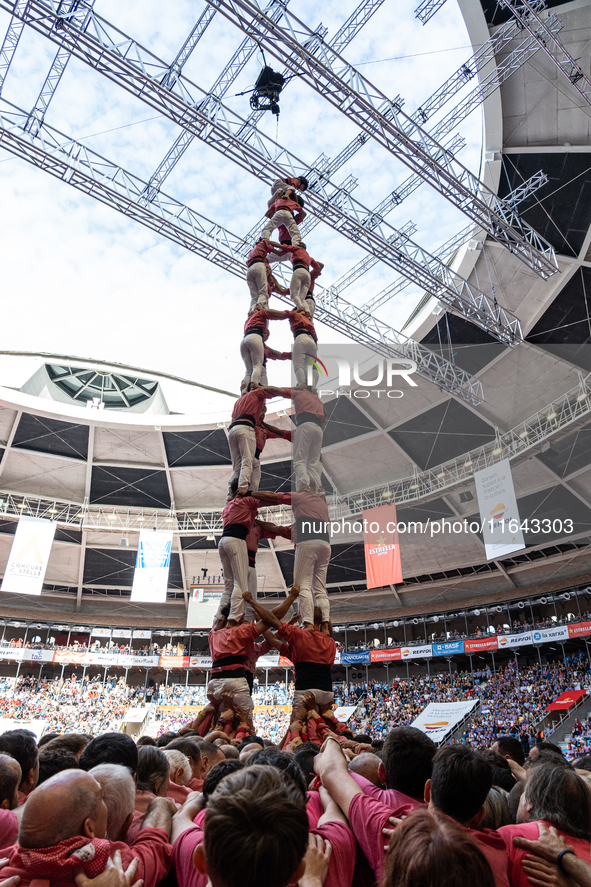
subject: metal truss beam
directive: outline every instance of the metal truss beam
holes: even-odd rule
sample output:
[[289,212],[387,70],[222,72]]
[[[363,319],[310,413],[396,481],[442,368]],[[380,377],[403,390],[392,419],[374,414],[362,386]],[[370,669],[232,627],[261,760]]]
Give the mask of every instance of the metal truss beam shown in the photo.
[[[473,225],[468,225],[435,250],[434,255],[439,259],[447,264],[456,251],[475,235],[475,229]],[[546,174],[540,170],[511,192],[505,196],[504,201],[517,205],[549,181]],[[364,305],[365,310],[371,313],[410,285],[408,280],[404,278],[399,278],[375,296]],[[335,287],[338,295],[353,281],[346,275],[328,289],[332,292]],[[366,257],[364,268],[358,267],[357,278],[371,268],[377,261],[372,257]]]
[[[89,29],[82,31],[68,21],[56,30],[55,1],[29,0],[26,9],[20,13],[29,25],[55,42],[70,49],[71,53],[173,120],[261,180],[271,184],[278,175],[297,175],[305,166],[299,159],[258,133],[252,145],[239,138],[236,132],[245,122],[220,102],[204,113],[196,96],[205,97],[204,92],[181,76],[172,91],[166,90],[155,76],[165,67],[163,62],[92,11]],[[510,313],[410,240],[392,242],[400,233],[381,220],[370,230],[361,223],[371,212],[345,192],[332,202],[328,192],[318,186],[319,193],[310,193],[307,198],[314,211],[322,220],[369,252],[379,255],[384,263],[405,275],[421,288],[433,294],[443,303],[502,341],[512,345],[521,340],[520,322]],[[17,0],[0,0],[0,7],[14,13]],[[430,270],[435,263],[439,269],[437,276]]]
[[[591,374],[586,377],[581,376],[579,385],[503,435],[495,441],[431,469],[378,487],[329,498],[329,511],[332,521],[356,517],[363,510],[393,502],[397,504],[416,502],[472,480],[475,472],[504,459],[522,458],[561,431],[591,415]],[[140,530],[144,525],[170,530],[179,535],[205,535],[222,532],[222,510],[178,511],[94,506],[84,503],[62,502],[58,500],[1,491],[0,517],[18,519],[22,514],[55,520],[58,524],[87,529],[111,530],[120,534],[122,530]],[[261,519],[288,525],[292,520],[291,510],[283,505],[260,510]]]
[[521,26],[526,29],[535,38],[539,45],[565,75],[587,104],[591,106],[591,81],[577,62],[566,49],[558,37],[541,17],[535,4],[527,0],[500,0],[501,5],[508,9],[514,16]]
[[559,271],[553,248],[496,195],[437,141],[391,101],[338,54],[323,43],[319,51],[320,59],[310,53],[303,44],[312,36],[311,30],[286,9],[280,26],[273,22],[250,0],[206,0],[247,34],[255,34],[268,52],[282,62],[386,149],[413,170],[503,246],[519,258],[534,272],[544,279]]
[[[26,128],[34,133],[38,131],[71,57],[70,52],[64,48],[60,48],[53,59],[50,69],[46,77],[34,106],[29,115]],[[63,21],[68,21],[83,29],[87,26],[90,16],[90,9],[94,4],[95,0],[87,0],[88,6],[81,7],[80,0],[62,0],[60,11],[60,16]]]
[[[16,51],[21,36],[24,29],[24,23],[20,19],[13,15],[10,20],[9,25],[0,50],[0,95],[1,95],[5,80]],[[24,7],[27,0],[19,0],[18,7]]]
[[[145,187],[145,183],[86,147],[43,123],[36,135],[24,130],[27,114],[0,99],[0,145],[10,152],[78,189],[241,278],[246,276],[246,268],[243,257],[244,241],[176,200],[160,193],[152,203],[146,205],[139,202]],[[383,355],[415,361],[420,376],[445,391],[471,403],[479,403],[482,399],[482,386],[479,381],[420,344],[404,336],[360,309],[336,297],[325,297],[320,287],[317,293],[317,319]],[[289,295],[282,299],[291,304]]]
[[[221,100],[226,94],[231,85],[239,75],[257,49],[257,44],[247,37],[241,44],[223,70],[212,87],[207,99],[203,100],[203,110],[207,108],[208,104]],[[153,200],[155,195],[178,163],[196,137],[183,129],[150,178],[144,199]],[[265,10],[275,22],[281,17],[286,0],[272,0]],[[163,84],[171,89],[182,70],[182,66],[175,61],[170,68],[174,68],[174,80],[169,77],[162,79]],[[208,11],[215,15],[214,7],[208,6],[202,16]]]
[[214,17],[216,13],[215,9],[211,6],[207,6],[200,17],[173,61],[168,68],[167,72],[162,76],[161,82],[167,88],[172,89],[181,73],[184,66]]
[[414,13],[415,17],[419,19],[424,26],[439,10],[445,4],[446,0],[423,0],[415,10]]

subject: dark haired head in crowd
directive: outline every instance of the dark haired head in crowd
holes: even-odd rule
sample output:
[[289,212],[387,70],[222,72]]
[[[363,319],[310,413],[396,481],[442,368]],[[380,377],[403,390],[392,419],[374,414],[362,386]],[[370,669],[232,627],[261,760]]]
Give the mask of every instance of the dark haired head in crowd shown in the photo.
[[448,818],[419,809],[414,811],[395,829],[389,845],[381,887],[467,887],[472,884],[481,887],[495,887],[495,881],[490,867],[485,857],[468,833]]
[[550,742],[543,741],[538,743],[530,749],[529,755],[529,759],[533,761],[543,751],[552,753],[564,759],[564,755],[560,747]]
[[204,842],[195,849],[195,864],[200,872],[207,873],[213,887],[238,884],[242,887],[285,887],[300,880],[304,871],[303,858],[306,851],[308,838],[308,820],[303,796],[293,781],[286,774],[268,766],[252,766],[224,778],[209,800],[204,825]]
[[244,766],[238,759],[232,760],[229,759],[218,763],[208,772],[203,782],[202,794],[204,806],[207,806],[208,799],[213,793],[222,779],[244,768]]
[[138,748],[144,746],[157,746],[156,740],[151,736],[145,734],[140,737],[137,741]]
[[50,752],[58,751],[64,753],[69,753],[75,755],[78,760],[91,739],[84,734],[66,734],[54,737],[50,742],[46,743],[43,747],[43,752],[52,751]]
[[392,730],[385,739],[382,755],[387,789],[394,789],[412,798],[422,800],[426,781],[431,777],[433,761],[437,748],[434,742],[420,730],[412,727],[399,727]]
[[60,734],[56,732],[51,732],[49,733],[45,733],[38,742],[37,745],[38,749],[40,749],[45,745],[54,739],[60,736]]
[[319,752],[318,746],[311,742],[307,742],[297,747],[294,755],[294,759],[301,768],[306,780],[308,787],[315,778],[314,765],[314,759]]
[[21,768],[18,762],[14,758],[7,754],[2,753],[0,756],[0,809],[6,809],[11,810],[18,806],[18,789],[21,782]]
[[507,759],[498,752],[492,749],[481,749],[480,753],[489,763],[491,766],[493,781],[493,785],[502,788],[509,793],[515,784],[515,779],[512,774],[511,768]]
[[478,827],[485,814],[484,806],[486,798],[492,786],[492,773],[490,764],[478,752],[463,746],[446,746],[438,750],[433,761],[432,777],[425,795],[436,810],[449,816],[468,827]]
[[246,765],[248,767],[256,765],[265,765],[274,767],[286,773],[305,797],[307,789],[307,783],[303,771],[292,754],[285,752],[273,747],[268,747],[255,752],[251,756]]
[[157,747],[162,748],[168,745],[169,743],[178,738],[178,734],[174,732],[167,732],[162,734],[157,738],[155,743]]
[[51,743],[41,749],[39,756],[39,774],[38,785],[43,784],[46,780],[60,772],[66,770],[79,768],[79,761],[77,756],[71,752],[58,749],[51,749]]
[[591,771],[591,755],[587,754],[577,758],[572,762],[574,767],[581,770]]
[[141,746],[138,750],[137,785],[137,790],[151,792],[155,795],[166,797],[169,789],[169,760],[160,748],[149,746]]
[[87,771],[101,764],[118,764],[126,767],[132,775],[136,775],[138,763],[138,749],[132,738],[126,734],[110,732],[102,735],[91,740],[82,753],[80,760],[80,769]]
[[8,754],[18,762],[21,768],[21,782],[18,789],[22,796],[30,794],[37,784],[39,775],[39,767],[38,752],[35,735],[31,731],[23,729],[9,730],[0,736],[0,753]]
[[510,758],[520,766],[523,766],[525,762],[525,753],[521,744],[514,736],[499,736],[496,742],[492,745],[492,749],[501,755],[506,758]]

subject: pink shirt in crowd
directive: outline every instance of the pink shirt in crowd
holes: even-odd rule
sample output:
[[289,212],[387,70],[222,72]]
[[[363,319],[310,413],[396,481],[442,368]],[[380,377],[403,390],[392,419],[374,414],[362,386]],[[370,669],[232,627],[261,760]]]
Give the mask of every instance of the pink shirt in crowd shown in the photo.
[[310,413],[319,417],[323,426],[325,423],[326,419],[323,405],[319,397],[313,393],[305,389],[285,389],[285,396],[293,400],[296,422],[298,416],[302,413]]
[[[259,388],[250,391],[241,396],[235,403],[232,414],[232,421],[234,421],[241,415],[249,415],[253,417],[255,424],[257,423],[263,408],[265,399],[272,395],[267,395],[263,389]],[[256,312],[256,314],[263,314],[266,312]]]
[[261,502],[257,499],[251,496],[245,496],[241,497],[237,496],[228,503],[227,503],[222,512],[222,522],[224,527],[234,524],[243,524],[250,530],[254,524],[258,510],[261,506]]
[[[244,623],[239,626],[209,632],[209,643],[212,659],[215,661],[222,658],[233,656],[244,656],[247,660],[253,653],[254,643],[259,635],[259,631],[254,623]],[[228,669],[235,669],[236,665],[222,666],[222,671]]]
[[0,809],[0,849],[2,852],[0,855],[4,856],[3,849],[10,847],[16,843],[18,835],[18,822],[15,812],[4,809]]
[[294,664],[300,662],[310,662],[333,665],[336,654],[336,643],[330,636],[316,630],[312,631],[304,630],[296,626],[282,623],[276,633],[287,641],[289,649],[289,658]]
[[303,517],[329,524],[330,522],[327,503],[325,498],[309,492],[302,492],[298,493],[278,493],[278,504],[282,504],[291,505],[294,514],[296,518]]
[[[538,840],[539,834],[537,822],[530,822],[521,824],[504,826],[499,829],[497,833],[504,840],[509,861],[509,876],[511,887],[531,887],[526,874],[523,870],[521,864],[528,851],[513,846],[513,837],[521,836],[531,840]],[[557,830],[559,834],[564,836],[567,844],[573,846],[577,856],[587,862],[591,862],[591,846],[589,842],[583,839],[573,837],[564,832]],[[544,823],[549,827],[550,823]]]

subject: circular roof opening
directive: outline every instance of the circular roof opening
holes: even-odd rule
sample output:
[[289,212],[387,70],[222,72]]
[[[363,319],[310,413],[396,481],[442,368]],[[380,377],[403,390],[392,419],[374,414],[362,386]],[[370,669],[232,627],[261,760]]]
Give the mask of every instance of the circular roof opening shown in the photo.
[[113,372],[100,372],[95,369],[71,367],[62,365],[46,364],[46,369],[50,379],[65,393],[75,401],[82,403],[94,401],[104,404],[104,409],[127,409],[149,400],[157,390],[159,382]]

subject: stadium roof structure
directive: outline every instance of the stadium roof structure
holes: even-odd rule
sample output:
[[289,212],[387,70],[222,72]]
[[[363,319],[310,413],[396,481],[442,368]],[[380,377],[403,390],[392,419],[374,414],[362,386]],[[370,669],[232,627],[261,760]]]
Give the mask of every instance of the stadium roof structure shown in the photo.
[[[21,26],[35,29],[55,44],[57,69],[72,56],[95,68],[179,124],[179,143],[167,162],[182,162],[183,137],[225,146],[228,160],[268,181],[276,171],[316,174],[307,200],[316,216],[367,251],[366,266],[381,261],[401,275],[372,301],[342,294],[352,280],[336,281],[318,294],[318,318],[381,358],[412,358],[417,364],[416,387],[400,386],[404,396],[366,397],[368,386],[354,381],[344,393],[324,396],[328,419],[323,446],[324,481],[334,519],[355,519],[363,509],[394,501],[401,521],[465,520],[478,515],[473,471],[509,457],[522,519],[548,520],[548,531],[526,532],[527,550],[488,562],[480,535],[461,532],[445,539],[419,535],[400,539],[404,582],[395,588],[366,591],[363,541],[354,531],[335,534],[328,578],[334,621],[449,609],[466,601],[510,599],[591,579],[591,94],[588,89],[591,50],[591,0],[543,4],[531,0],[459,1],[475,53],[463,76],[470,108],[482,107],[484,123],[482,180],[492,192],[472,190],[468,226],[437,256],[418,252],[407,235],[390,227],[383,217],[398,204],[398,195],[366,217],[343,185],[336,200],[328,183],[355,151],[336,164],[301,168],[286,151],[270,159],[252,121],[246,138],[232,114],[221,114],[222,81],[196,104],[191,84],[182,83],[182,52],[166,74],[134,61],[142,47],[125,43],[88,3],[72,2],[67,13],[55,2],[0,0],[0,8],[14,15],[3,47],[0,86],[10,65],[9,49]],[[191,382],[139,369],[61,355],[6,355],[0,362],[0,572],[5,564],[19,513],[53,517],[59,525],[39,606],[49,619],[66,613],[156,624],[183,612],[192,578],[221,573],[216,547],[230,464],[227,435],[232,392],[215,391],[222,419],[205,425]],[[346,75],[346,47],[370,14],[380,15],[380,1],[364,2],[331,42],[315,37],[280,4],[271,4],[258,19],[259,37],[269,54],[268,35],[274,35],[280,60],[291,52],[303,82],[334,104],[338,86],[362,145],[376,120],[383,121],[379,142],[395,163],[402,157],[414,174],[464,207],[473,181],[441,145],[465,110],[438,117],[425,105],[406,118],[396,104],[380,105],[381,95],[364,93],[363,82]],[[233,273],[242,274],[248,243],[163,194],[166,166],[145,186],[105,161],[61,140],[44,116],[56,85],[52,79],[27,119],[1,100],[0,145]],[[171,526],[175,534],[167,606],[130,605],[129,598],[138,534],[142,526]],[[263,597],[280,597],[292,580],[293,550],[283,541],[261,546],[256,566]],[[290,447],[284,441],[270,441],[265,449],[261,488],[287,492],[291,485]],[[401,333],[380,320],[380,307],[402,290],[410,278],[425,292]],[[221,15],[248,31],[254,12],[249,0],[219,0],[203,7],[199,28]],[[17,616],[30,607],[30,600],[5,593],[1,607]],[[267,421],[290,428],[289,407],[281,403]],[[170,411],[175,394],[195,407]],[[338,380],[329,376],[320,383],[326,391],[338,391]],[[439,181],[427,179],[428,154]],[[359,279],[369,268],[356,266],[349,277]],[[285,508],[273,515],[282,523],[290,518]]]

